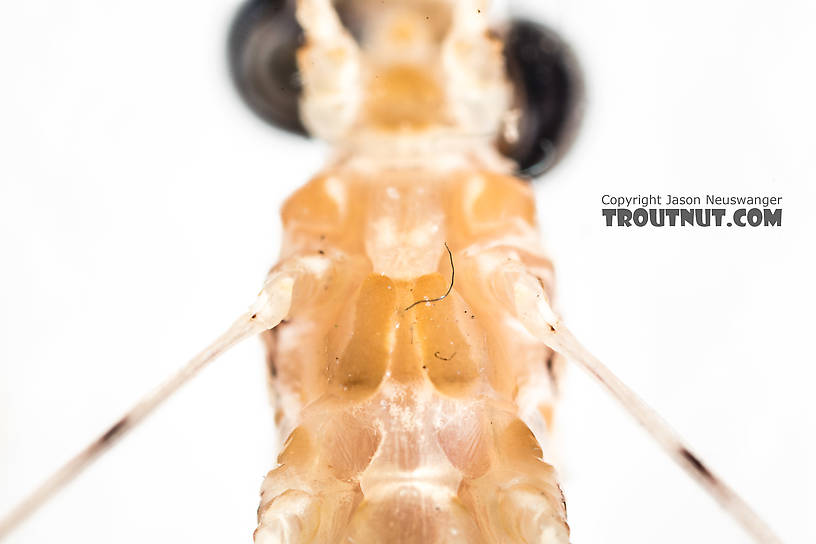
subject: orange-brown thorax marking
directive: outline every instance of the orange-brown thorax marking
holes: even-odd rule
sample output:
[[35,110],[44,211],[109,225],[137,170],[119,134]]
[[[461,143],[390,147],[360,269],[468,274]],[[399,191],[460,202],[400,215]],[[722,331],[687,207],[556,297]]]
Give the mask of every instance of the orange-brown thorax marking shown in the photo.
[[354,329],[348,345],[342,355],[329,365],[328,381],[339,396],[351,399],[360,399],[372,395],[386,375],[399,383],[408,384],[428,379],[439,392],[454,396],[464,395],[474,383],[478,374],[476,365],[470,356],[470,347],[458,322],[461,318],[453,312],[457,305],[451,300],[422,303],[408,310],[405,306],[415,300],[435,298],[446,289],[446,279],[436,273],[423,276],[414,282],[396,282],[385,276],[374,274],[367,277],[362,285],[357,299]]
[[[492,285],[472,259],[461,255],[463,248],[500,243],[507,239],[528,240],[531,249],[535,244],[533,192],[523,182],[506,176],[470,171],[455,171],[440,176],[418,171],[387,172],[378,177],[334,171],[318,177],[294,194],[284,206],[285,243],[283,257],[321,252],[343,260],[319,296],[294,301],[291,322],[282,328],[277,349],[277,384],[299,398],[301,407],[329,393],[351,401],[369,398],[386,378],[405,384],[428,382],[442,395],[461,397],[491,390],[510,401],[530,367],[540,367],[546,353],[532,340],[520,339],[507,322],[509,313],[496,304]],[[443,243],[447,242],[455,256],[456,282],[449,298],[404,309],[417,300],[437,298],[447,290],[451,269]]]

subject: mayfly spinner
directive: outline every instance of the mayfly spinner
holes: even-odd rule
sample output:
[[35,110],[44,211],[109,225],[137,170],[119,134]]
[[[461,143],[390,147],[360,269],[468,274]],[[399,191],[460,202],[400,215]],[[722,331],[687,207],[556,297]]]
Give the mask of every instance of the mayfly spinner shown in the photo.
[[272,269],[254,304],[219,338],[73,458],[0,523],[0,539],[214,359],[241,340],[261,333],[267,346],[270,377],[281,432],[288,436],[277,464],[263,482],[255,543],[568,543],[566,505],[553,466],[540,447],[550,435],[560,369],[569,359],[588,372],[642,425],[660,446],[760,543],[779,541],[750,507],[690,450],[662,419],[577,341],[553,308],[553,267],[537,238],[533,192],[522,178],[537,175],[554,165],[567,148],[579,118],[581,86],[575,63],[565,45],[550,30],[521,20],[495,30],[488,27],[487,0],[332,0],[253,1],[238,13],[229,47],[234,78],[247,103],[261,116],[280,127],[322,138],[336,147],[330,165],[287,200],[282,213],[285,232],[279,264]]

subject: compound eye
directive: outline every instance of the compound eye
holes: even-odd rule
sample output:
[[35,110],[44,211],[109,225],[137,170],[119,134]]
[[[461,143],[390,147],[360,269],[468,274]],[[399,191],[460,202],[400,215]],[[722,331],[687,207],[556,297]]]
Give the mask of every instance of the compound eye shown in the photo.
[[581,73],[574,55],[564,41],[553,31],[539,24],[523,20],[517,20],[510,23],[501,34],[504,40],[507,72],[514,89],[514,107],[517,114],[503,133],[498,146],[504,155],[517,162],[519,169],[517,173],[523,177],[532,178],[542,174],[554,166],[565,153],[573,140],[582,116],[583,96],[583,83]]
[[257,115],[278,128],[301,135],[308,135],[299,117],[299,97],[301,89],[296,60],[296,52],[302,41],[303,33],[295,18],[294,0],[248,0],[238,11],[233,20],[228,39],[228,56],[233,82],[245,102]]

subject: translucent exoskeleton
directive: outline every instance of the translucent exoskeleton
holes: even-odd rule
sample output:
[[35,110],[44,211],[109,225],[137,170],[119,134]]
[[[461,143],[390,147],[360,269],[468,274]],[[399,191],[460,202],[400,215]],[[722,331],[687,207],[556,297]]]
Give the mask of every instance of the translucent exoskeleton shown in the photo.
[[[263,483],[255,542],[569,542],[566,508],[550,444],[560,377],[567,359],[573,359],[612,393],[672,457],[761,542],[777,541],[768,528],[657,416],[576,341],[557,313],[553,267],[537,236],[532,190],[520,175],[536,175],[552,166],[567,147],[580,110],[580,83],[563,44],[543,28],[521,22],[494,33],[489,25],[488,4],[476,0],[356,1],[300,0],[296,4],[249,3],[234,36],[233,71],[246,98],[262,115],[292,130],[305,130],[335,146],[330,164],[288,200],[282,211],[285,232],[280,257],[250,310],[181,372],[127,413],[0,525],[0,536],[137,423],[215,356],[248,336],[263,334],[278,425],[286,440],[276,464]],[[297,50],[299,115],[293,115],[291,94],[262,94],[280,80],[258,81],[251,69],[273,66],[288,74],[286,47]],[[288,23],[288,8],[298,19],[304,38]],[[547,77],[535,77],[535,66],[548,66]],[[281,54],[281,67],[269,61]]]

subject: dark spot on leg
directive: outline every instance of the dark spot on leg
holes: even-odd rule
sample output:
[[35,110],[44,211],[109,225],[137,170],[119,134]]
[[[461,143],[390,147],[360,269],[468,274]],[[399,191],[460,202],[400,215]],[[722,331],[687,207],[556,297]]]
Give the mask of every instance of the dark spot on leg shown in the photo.
[[123,432],[126,428],[128,424],[128,420],[127,417],[123,417],[106,431],[99,440],[99,444],[104,444],[112,440]]
[[716,479],[706,466],[693,454],[683,447],[680,451],[681,455],[686,459],[701,476],[710,482],[717,483]]

